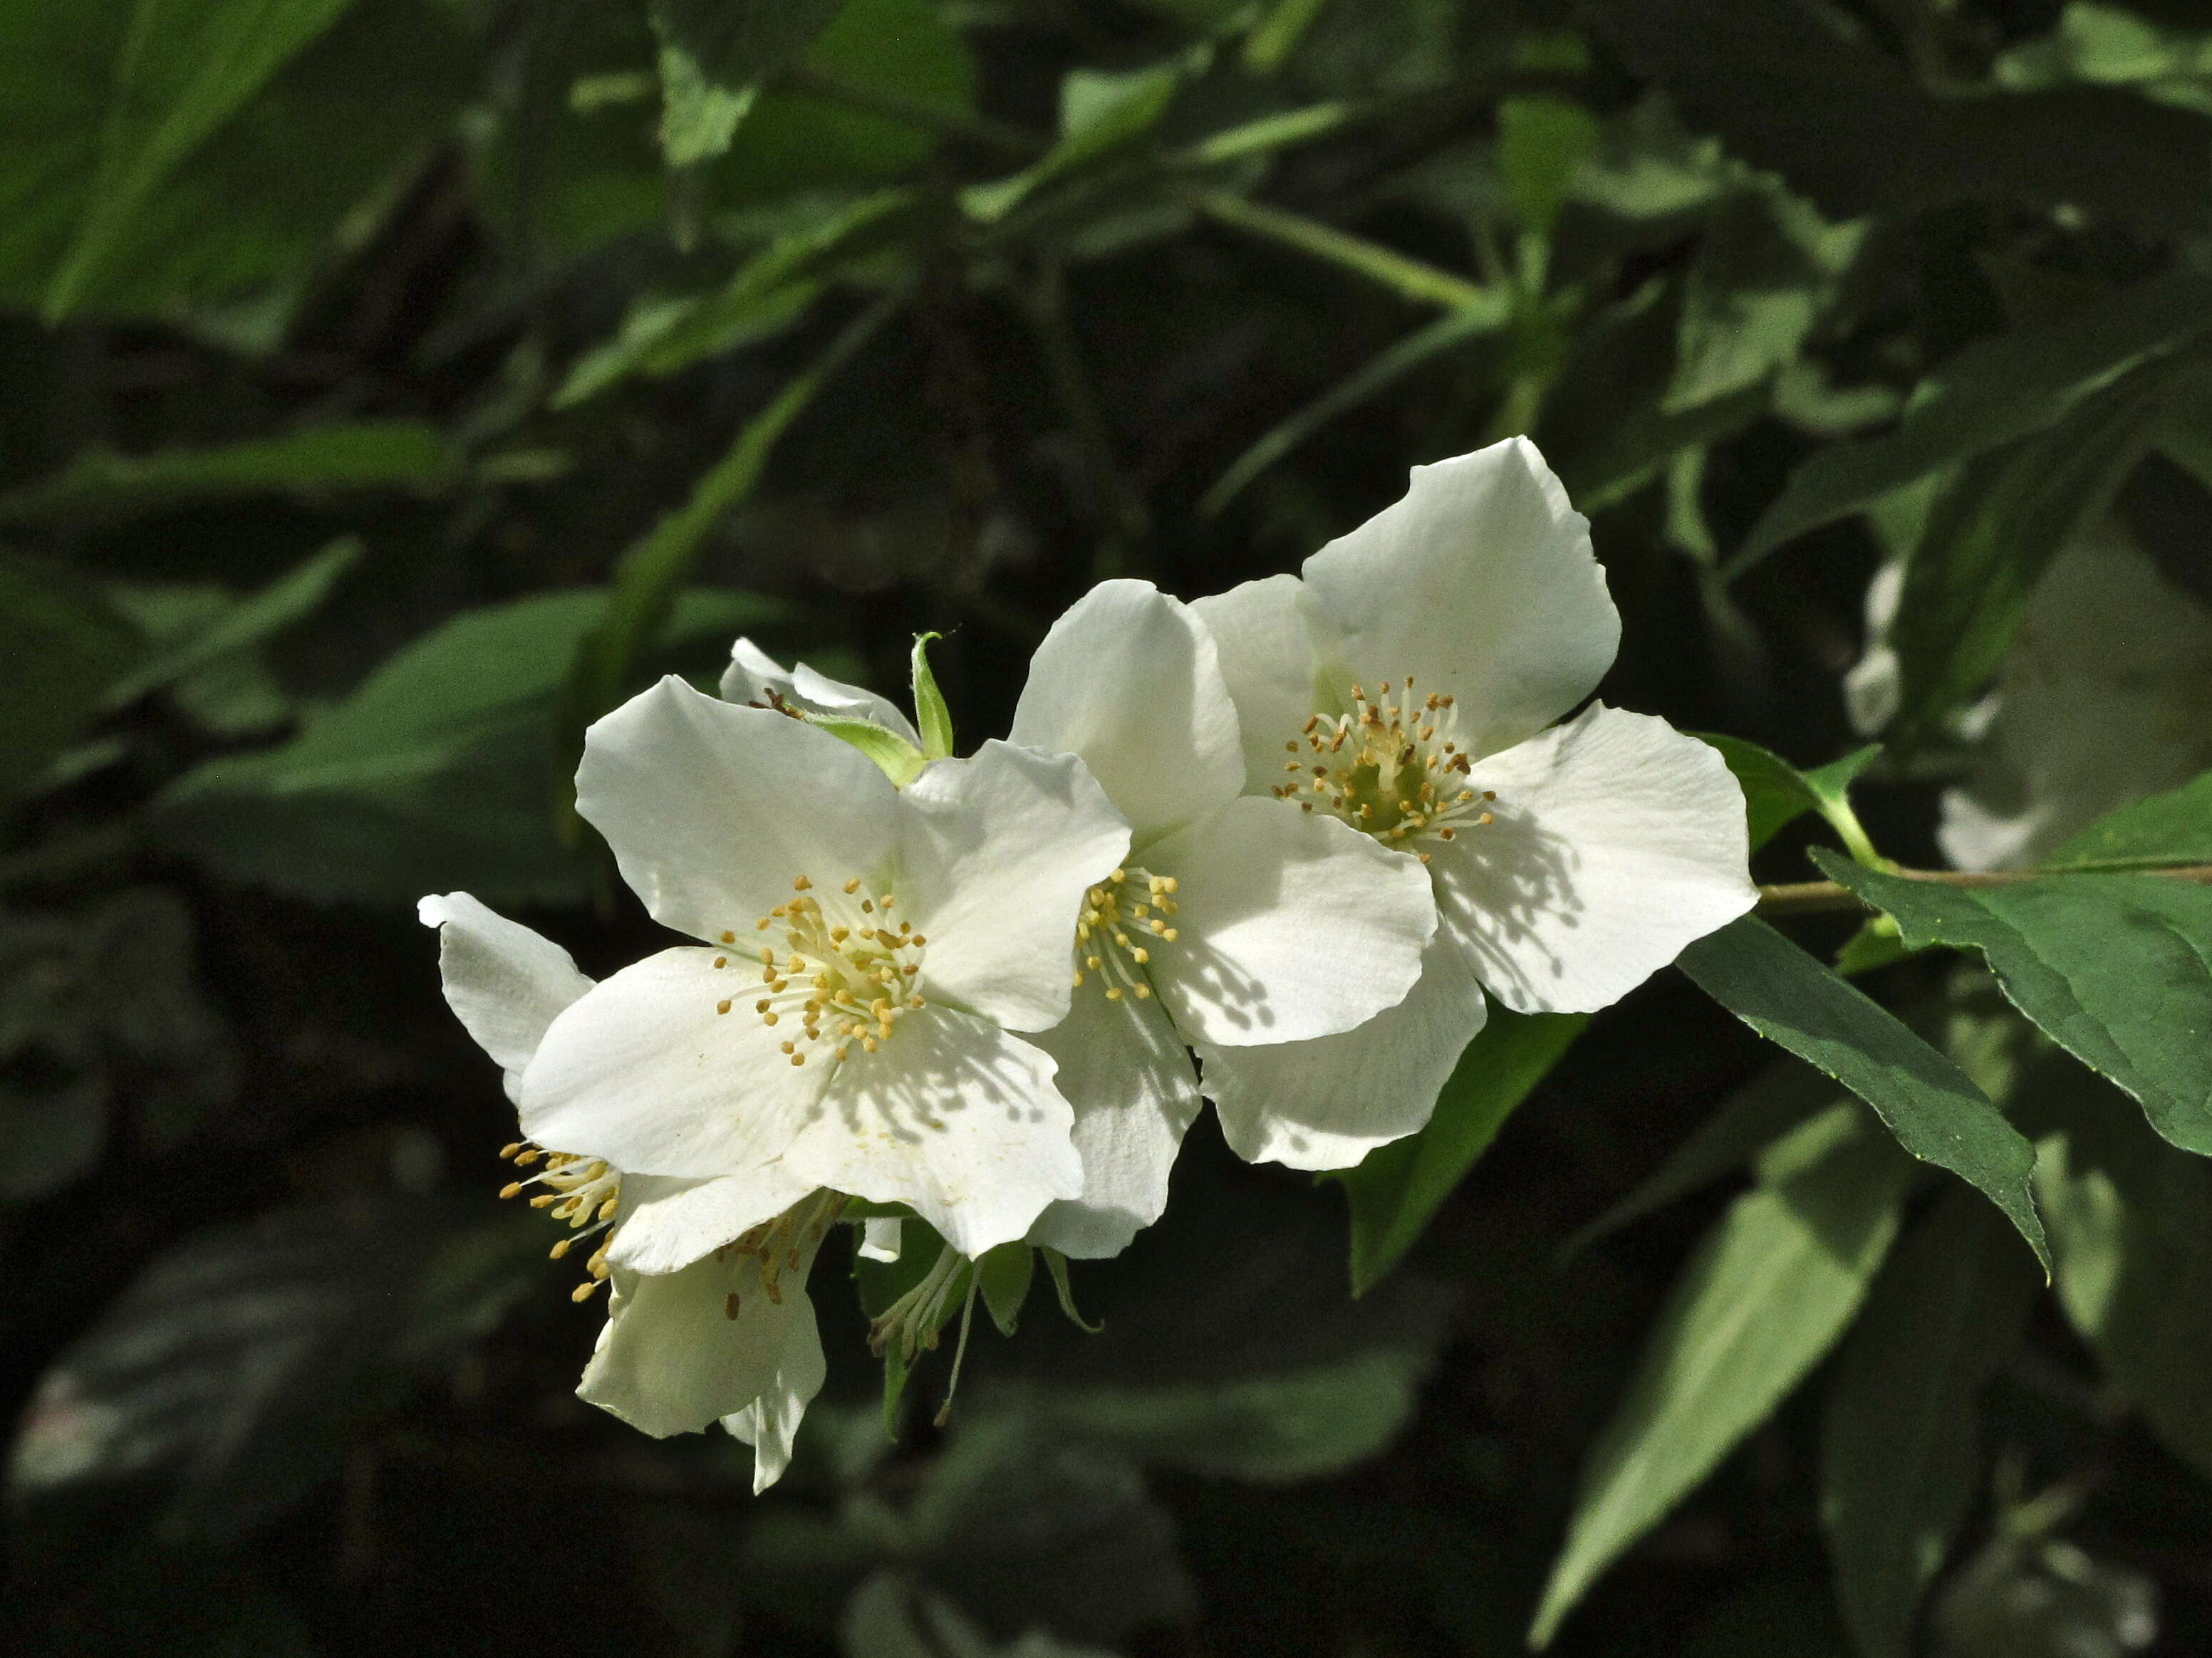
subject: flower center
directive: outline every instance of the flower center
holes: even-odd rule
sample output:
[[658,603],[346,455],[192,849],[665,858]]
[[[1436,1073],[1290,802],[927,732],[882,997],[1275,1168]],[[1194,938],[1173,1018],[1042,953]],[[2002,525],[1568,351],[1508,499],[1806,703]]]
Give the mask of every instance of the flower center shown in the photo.
[[[788,1272],[802,1280],[829,1227],[835,1223],[848,1199],[844,1194],[820,1188],[784,1212],[749,1230],[734,1242],[714,1251],[717,1260],[736,1256],[742,1268],[748,1260],[753,1267],[759,1289],[774,1305],[782,1304],[781,1275]],[[726,1317],[736,1321],[745,1290],[729,1291],[725,1303]]]
[[[574,1245],[612,1226],[618,1212],[621,1175],[604,1161],[558,1151],[550,1151],[527,1140],[508,1144],[499,1154],[501,1159],[536,1171],[506,1185],[499,1194],[503,1199],[516,1197],[534,1185],[546,1188],[528,1199],[532,1207],[550,1210],[553,1218],[568,1224],[569,1234],[556,1242],[549,1253],[553,1259],[562,1259]],[[572,1298],[579,1303],[587,1298],[608,1276],[604,1242],[585,1262],[589,1278],[572,1292]]]
[[1180,934],[1170,920],[1179,911],[1173,896],[1178,886],[1176,878],[1158,876],[1140,868],[1115,868],[1103,883],[1089,889],[1078,923],[1073,984],[1079,988],[1086,983],[1086,973],[1098,974],[1108,1000],[1121,1000],[1126,993],[1136,999],[1148,999],[1152,993],[1143,969],[1151,960],[1151,948],[1157,942],[1176,943]]
[[[794,896],[755,923],[757,933],[781,927],[785,950],[763,943],[757,954],[762,993],[750,999],[740,993],[717,1001],[717,1013],[728,1014],[738,1000],[750,999],[753,1012],[769,1027],[794,1017],[799,1029],[780,1044],[793,1066],[805,1065],[809,1051],[828,1043],[834,1060],[842,1060],[854,1042],[871,1053],[891,1035],[898,1017],[925,1005],[914,987],[927,939],[906,922],[892,923],[893,896],[866,890],[858,879],[848,880],[826,904],[806,874],[793,880]],[[717,955],[713,964],[719,971],[734,965],[731,955]],[[738,939],[735,932],[723,932],[720,942],[733,946]]]
[[1418,698],[1410,676],[1394,695],[1391,681],[1383,681],[1372,701],[1359,684],[1352,687],[1352,710],[1331,717],[1316,714],[1307,720],[1298,737],[1287,742],[1285,771],[1294,775],[1272,791],[1279,799],[1297,799],[1309,812],[1318,806],[1389,844],[1431,839],[1449,842],[1462,829],[1489,825],[1495,818],[1486,807],[1497,796],[1465,785],[1473,758],[1457,741],[1455,697],[1432,693]]

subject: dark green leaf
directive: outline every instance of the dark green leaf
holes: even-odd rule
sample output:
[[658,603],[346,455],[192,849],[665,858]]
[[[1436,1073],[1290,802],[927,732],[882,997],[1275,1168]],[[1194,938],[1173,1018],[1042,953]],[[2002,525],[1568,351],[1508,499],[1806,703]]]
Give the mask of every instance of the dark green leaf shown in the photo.
[[987,222],[1002,218],[1039,185],[1138,140],[1156,127],[1187,75],[1208,60],[1202,49],[1130,72],[1074,70],[1063,81],[1060,94],[1060,136],[1050,151],[1033,166],[1008,178],[963,191],[961,202],[967,213]]
[[1353,1295],[1363,1295],[1396,1266],[1502,1127],[1506,1118],[1551,1069],[1588,1021],[1585,1015],[1522,1015],[1493,1005],[1485,1027],[1468,1046],[1437,1100],[1434,1116],[1419,1133],[1373,1150],[1357,1167],[1324,1176],[1342,1185],[1350,1206],[1351,1280]]
[[1837,1572],[1839,1599],[1864,1658],[1909,1658],[1915,1612],[1982,1480],[1978,1406],[1983,1388],[2014,1348],[2041,1284],[2033,1265],[1993,1211],[1954,1187],[1905,1238],[1893,1254],[1844,1346],[1826,1402],[1821,1452],[1822,1521]]
[[186,677],[231,654],[246,651],[312,615],[324,602],[334,585],[360,559],[364,547],[350,536],[338,540],[263,588],[201,622],[187,636],[175,641],[113,687],[107,693],[110,704],[118,704]]
[[2068,875],[2011,884],[1961,888],[1877,873],[1815,853],[1829,876],[1896,919],[1906,943],[1977,949],[1985,956],[2009,999],[2063,1048],[2135,1096],[2160,1133],[2186,1150],[2212,1154],[2212,889],[2137,874]]
[[2113,294],[2054,323],[1976,342],[1928,374],[1899,428],[1886,436],[1829,446],[1796,470],[1784,492],[1753,526],[1732,568],[1740,569],[1801,534],[1871,506],[1878,499],[1943,467],[2051,427],[2085,399],[2150,359],[2174,351],[2212,329],[2212,280],[2185,270]]
[[[1761,747],[1743,739],[1721,734],[1697,733],[1699,738],[1719,751],[1745,792],[1751,848],[1755,852],[1786,825],[1808,811],[1817,811],[1840,828],[1839,817],[1848,817],[1848,786],[1882,752],[1881,744],[1869,744],[1822,767],[1802,772]],[[1857,834],[1855,817],[1851,819],[1851,834]]]
[[2105,816],[2060,847],[2047,861],[2054,868],[2117,871],[2163,865],[2212,863],[2212,773],[2208,773],[2181,786],[2121,808]]
[[1741,1438],[1774,1410],[1849,1327],[1894,1235],[1913,1165],[1863,1122],[1856,1107],[1839,1103],[1776,1146],[1763,1184],[1738,1199],[1692,1254],[1668,1294],[1621,1401],[1587,1458],[1566,1539],[1529,1632],[1532,1645],[1547,1646],[1565,1615],[1619,1556],[1692,1491]]
[[0,799],[35,786],[49,765],[88,727],[112,690],[143,659],[145,643],[88,584],[60,568],[0,556],[0,657],[9,670],[0,686]]
[[[1700,987],[1753,1029],[1845,1085],[1873,1107],[1907,1151],[1966,1179],[1996,1203],[2048,1267],[2047,1248],[2029,1187],[2034,1150],[1960,1068],[1906,1026],[1755,916],[1747,915],[1686,949],[1679,963]],[[1845,860],[1830,856],[1824,863],[1832,875]]]
[[649,0],[648,14],[661,46],[661,71],[665,103],[661,137],[671,166],[690,166],[725,152],[763,81],[802,55],[834,19],[840,0]]
[[1556,98],[1521,97],[1502,100],[1497,111],[1498,169],[1522,229],[1538,235],[1547,236],[1583,165],[1597,155],[1601,136],[1596,118],[1582,106]]

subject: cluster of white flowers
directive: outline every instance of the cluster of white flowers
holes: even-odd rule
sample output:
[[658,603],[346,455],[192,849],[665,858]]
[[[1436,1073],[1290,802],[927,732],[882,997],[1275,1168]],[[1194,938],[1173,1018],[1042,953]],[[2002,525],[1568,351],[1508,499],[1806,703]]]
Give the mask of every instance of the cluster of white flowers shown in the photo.
[[1716,751],[1653,719],[1593,704],[1564,724],[1613,661],[1620,627],[1582,519],[1531,444],[1516,440],[1413,472],[1407,497],[1285,575],[1187,605],[1137,580],[1104,582],[1061,616],[1036,654],[1009,737],[962,759],[937,754],[885,700],[738,644],[718,700],[668,677],[591,727],[576,800],[654,920],[692,938],[593,984],[558,947],[459,893],[423,900],[453,1010],[503,1071],[526,1139],[507,1149],[525,1191],[592,1248],[579,1300],[611,1278],[608,1321],[579,1393],[654,1436],[723,1424],[756,1448],[757,1487],[775,1479],[825,1370],[805,1281],[830,1227],[860,1221],[863,1252],[896,1255],[897,1214],[920,1216],[948,1246],[924,1300],[993,1248],[1023,1242],[1084,1258],[1114,1254],[1161,1213],[1181,1140],[1208,1097],[1244,1158],[1331,1169],[1421,1128],[1492,997],[1521,1011],[1600,1008],[1751,906],[1742,795]]

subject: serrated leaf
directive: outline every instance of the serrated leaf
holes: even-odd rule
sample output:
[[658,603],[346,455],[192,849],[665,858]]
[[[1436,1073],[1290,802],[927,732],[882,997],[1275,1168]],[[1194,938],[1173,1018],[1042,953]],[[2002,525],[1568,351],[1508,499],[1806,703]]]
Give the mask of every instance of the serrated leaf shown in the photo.
[[1621,1401],[1587,1458],[1565,1544],[1543,1594],[1528,1638],[1543,1648],[1586,1590],[1626,1550],[1701,1483],[1728,1452],[1778,1406],[1847,1328],[1893,1237],[1913,1166],[1845,1103],[1807,1123],[1782,1145],[1769,1181],[1739,1199],[1698,1247],[1669,1291]]
[[[1849,1088],[1871,1106],[1905,1150],[1917,1158],[1949,1170],[1978,1188],[2007,1215],[2048,1270],[2048,1248],[2029,1186],[2035,1151],[1958,1066],[1887,1011],[1755,916],[1747,915],[1689,946],[1679,959],[1683,970],[1707,993],[1751,1027]],[[1845,860],[1830,855],[1822,861],[1832,875]]]
[[1323,1176],[1342,1186],[1349,1203],[1351,1229],[1350,1272],[1353,1296],[1364,1295],[1398,1265],[1517,1106],[1552,1068],[1588,1022],[1587,1015],[1522,1015],[1493,1005],[1484,1029],[1470,1042],[1441,1092],[1431,1121],[1415,1135],[1374,1149],[1357,1167]]
[[1821,1519],[1836,1572],[1838,1598],[1863,1658],[1909,1658],[1917,1609],[1981,1482],[1978,1402],[1983,1388],[2014,1349],[2041,1284],[2033,1265],[1990,1208],[1954,1188],[1906,1235],[1889,1260],[1842,1352],[1824,1406],[1821,1455]]
[[2212,771],[2181,786],[2135,803],[2106,815],[2057,848],[2048,861],[2049,867],[2091,871],[2119,871],[2164,865],[2212,863]]
[[2140,1101],[2154,1129],[2184,1150],[2212,1154],[2212,889],[2140,874],[2076,874],[1990,886],[1960,887],[1881,874],[1814,853],[1828,875],[1896,920],[1905,942],[1976,949],[1989,961],[2008,999],[2069,1051]]

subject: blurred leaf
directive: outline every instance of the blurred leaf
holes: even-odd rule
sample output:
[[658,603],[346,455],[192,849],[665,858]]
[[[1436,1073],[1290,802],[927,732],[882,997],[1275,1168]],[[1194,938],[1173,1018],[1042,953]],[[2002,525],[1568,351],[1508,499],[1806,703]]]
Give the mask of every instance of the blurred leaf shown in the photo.
[[[605,596],[596,589],[548,592],[501,606],[464,613],[386,659],[353,694],[280,747],[211,760],[175,782],[155,800],[150,828],[157,838],[231,876],[316,900],[408,905],[423,893],[465,888],[493,902],[555,902],[578,899],[589,889],[590,862],[559,845],[548,818],[544,780],[555,740],[556,697],[578,644],[605,616]],[[720,641],[779,620],[779,608],[750,594],[690,592],[675,603],[660,642],[670,650],[702,640]]]
[[1540,236],[1548,235],[1584,164],[1597,155],[1601,144],[1598,119],[1582,106],[1557,98],[1516,97],[1501,100],[1497,109],[1498,168],[1522,229]]
[[348,536],[337,540],[256,593],[234,601],[218,614],[201,619],[188,636],[172,641],[108,691],[109,705],[118,706],[194,674],[228,655],[247,650],[309,616],[320,607],[334,585],[357,562],[364,550],[361,541]]
[[201,143],[236,112],[286,62],[337,20],[352,0],[137,0],[112,69],[99,139],[99,161],[70,251],[48,286],[43,311],[51,322],[74,310],[102,261],[113,256],[139,206]]
[[[2212,1262],[2202,1243],[2212,1232],[2212,1169],[2160,1143],[2115,1102],[2083,1090],[2077,1072],[2069,1086],[2081,1106],[2068,1113],[2066,1131],[2043,1141],[2038,1181],[2057,1248],[2057,1298],[2069,1320],[2096,1352],[2115,1388],[2142,1417],[2161,1442],[2202,1477],[2212,1479],[2212,1382],[2203,1357],[2212,1347]],[[2066,1089],[2070,1084],[2046,1074],[2043,1082]]]
[[29,1090],[0,1081],[0,1145],[7,1147],[7,1156],[0,1161],[0,1202],[20,1203],[60,1189],[91,1169],[98,1160],[107,1138],[107,1087],[104,1076],[89,1071],[58,1087]]
[[2212,32],[2191,32],[2164,26],[2130,9],[2078,1],[2065,6],[2051,34],[2012,46],[1991,66],[1998,83],[2020,91],[2044,90],[2076,82],[2130,88],[2152,99],[2212,115]]
[[1547,1646],[1565,1616],[1620,1554],[1689,1494],[1744,1436],[1773,1411],[1849,1327],[1894,1235],[1913,1167],[1850,1105],[1839,1105],[1801,1127],[1777,1148],[1776,1170],[1756,1189],[1738,1199],[1698,1246],[1670,1290],[1620,1405],[1588,1455],[1566,1539],[1529,1631],[1531,1645]]
[[1661,409],[1674,415],[1758,385],[1799,356],[1863,244],[1864,224],[1829,225],[1809,206],[1778,189],[1745,189],[1731,195],[1711,219],[1686,282],[1677,367]]
[[661,74],[665,105],[660,135],[669,163],[676,167],[690,166],[724,153],[764,79],[802,55],[836,15],[840,0],[648,0],[648,13],[661,45]]
[[1366,364],[1269,430],[1243,452],[1201,499],[1198,508],[1203,516],[1217,516],[1249,483],[1342,414],[1372,399],[1415,370],[1469,340],[1502,331],[1511,319],[1515,307],[1511,297],[1502,290],[1485,290],[1480,297],[1398,341]]
[[866,1581],[854,1594],[839,1624],[843,1658],[1115,1658],[1105,1649],[1065,1642],[1032,1626],[1010,1646],[994,1642],[946,1596],[922,1589],[899,1573],[882,1570]]
[[559,799],[570,799],[574,761],[581,754],[586,726],[618,702],[641,650],[661,632],[709,534],[726,513],[752,494],[776,442],[829,380],[895,313],[902,295],[878,300],[848,324],[808,368],[792,379],[768,405],[742,425],[729,451],[695,484],[685,504],[661,518],[647,535],[623,552],[614,568],[605,615],[577,644],[561,695],[552,757]]
[[2187,1151],[2212,1153],[2212,890],[2141,875],[2069,875],[1991,887],[1955,888],[1878,873],[1815,852],[1827,874],[1895,919],[1906,944],[1972,948],[1984,955],[2009,999],[2063,1048],[2135,1096],[2159,1133]]
[[1522,1015],[1493,1005],[1483,1029],[1469,1042],[1437,1102],[1434,1117],[1418,1134],[1376,1148],[1356,1167],[1322,1177],[1342,1184],[1351,1210],[1351,1291],[1361,1296],[1395,1268],[1501,1128],[1507,1116],[1547,1073],[1589,1021],[1586,1015]]
[[[2012,1222],[2048,1270],[2048,1249],[2029,1186],[2035,1150],[1956,1065],[1905,1025],[1755,916],[1747,915],[1689,946],[1678,963],[1701,988],[1753,1029],[1844,1084],[1868,1102],[1911,1155],[1958,1175],[1987,1195]],[[1844,860],[1831,857],[1822,862],[1832,877]]]
[[102,708],[109,692],[143,657],[145,643],[88,585],[65,570],[0,556],[0,657],[9,671],[0,684],[0,800],[34,787],[53,761],[85,731]]
[[1210,56],[1202,48],[1136,70],[1112,72],[1082,68],[1070,71],[1061,83],[1060,101],[1060,136],[1051,149],[1037,163],[1008,178],[969,188],[962,193],[962,206],[970,216],[988,222],[1000,219],[1037,186],[1146,136],[1157,125],[1186,76],[1203,69]]
[[433,425],[413,420],[377,420],[312,426],[283,434],[207,448],[176,448],[131,458],[97,448],[81,452],[58,476],[0,496],[0,523],[27,523],[54,519],[107,522],[195,501],[282,494],[318,497],[338,492],[403,489],[427,494],[451,488],[463,477],[461,461],[447,438]]
[[1745,792],[1751,850],[1756,852],[1783,828],[1808,810],[1820,813],[1843,833],[1843,821],[1850,823],[1850,835],[1861,833],[1848,805],[1848,786],[1882,751],[1881,744],[1869,744],[1824,766],[1802,773],[1765,750],[1741,738],[1720,734],[1698,733],[1699,739],[1719,751]]
[[650,302],[633,309],[616,337],[580,356],[552,401],[556,409],[573,406],[633,374],[665,376],[701,361],[780,333],[799,320],[820,290],[814,274],[824,264],[848,253],[855,240],[869,241],[915,199],[909,191],[887,191],[866,197],[779,238],[741,267],[723,288],[710,295]]
[[1786,489],[1756,522],[1730,568],[1739,571],[1789,540],[1849,514],[1864,510],[1881,497],[1943,467],[2053,426],[2083,401],[2145,362],[2182,348],[2212,328],[2212,280],[2185,269],[2112,294],[2053,324],[1975,342],[1928,372],[1895,432],[1880,437],[1832,445],[1818,452],[1792,474]]
[[1893,1254],[1844,1348],[1826,1399],[1822,1426],[1821,1516],[1837,1574],[1839,1599],[1864,1658],[1909,1658],[1917,1611],[1982,1479],[1978,1406],[1984,1387],[2016,1347],[2040,1284],[2033,1266],[1990,1207],[1953,1188],[1905,1236]]
[[2048,860],[2050,867],[2091,870],[2124,870],[2150,865],[2212,862],[2212,773],[2204,774],[2188,784],[2110,812],[2061,846]]
[[2048,432],[1969,461],[1938,495],[1906,567],[1905,590],[1889,639],[1900,665],[1903,689],[1890,740],[1907,747],[1941,730],[1947,718],[1979,695],[1996,673],[2025,615],[2036,583],[2060,552],[2100,521],[2123,483],[2147,450],[2167,399],[2171,374],[2151,368],[2130,375],[2078,406]]
[[1943,1591],[1932,1623],[1940,1634],[1940,1658],[2112,1658],[2154,1648],[2160,1631],[2159,1583],[2133,1567],[2096,1558],[2073,1543],[2039,1534],[2021,1537],[2008,1526],[1997,1533]]
[[8,1482],[40,1542],[75,1504],[149,1489],[161,1501],[158,1525],[169,1538],[236,1539],[273,1517],[335,1469],[351,1434],[412,1389],[412,1370],[443,1360],[459,1328],[447,1315],[434,1341],[417,1329],[422,1286],[449,1247],[477,1248],[474,1229],[489,1226],[508,1240],[507,1286],[533,1270],[539,1239],[510,1221],[390,1193],[349,1205],[283,1212],[247,1225],[207,1230],[166,1252],[64,1355],[41,1382],[12,1451]]

